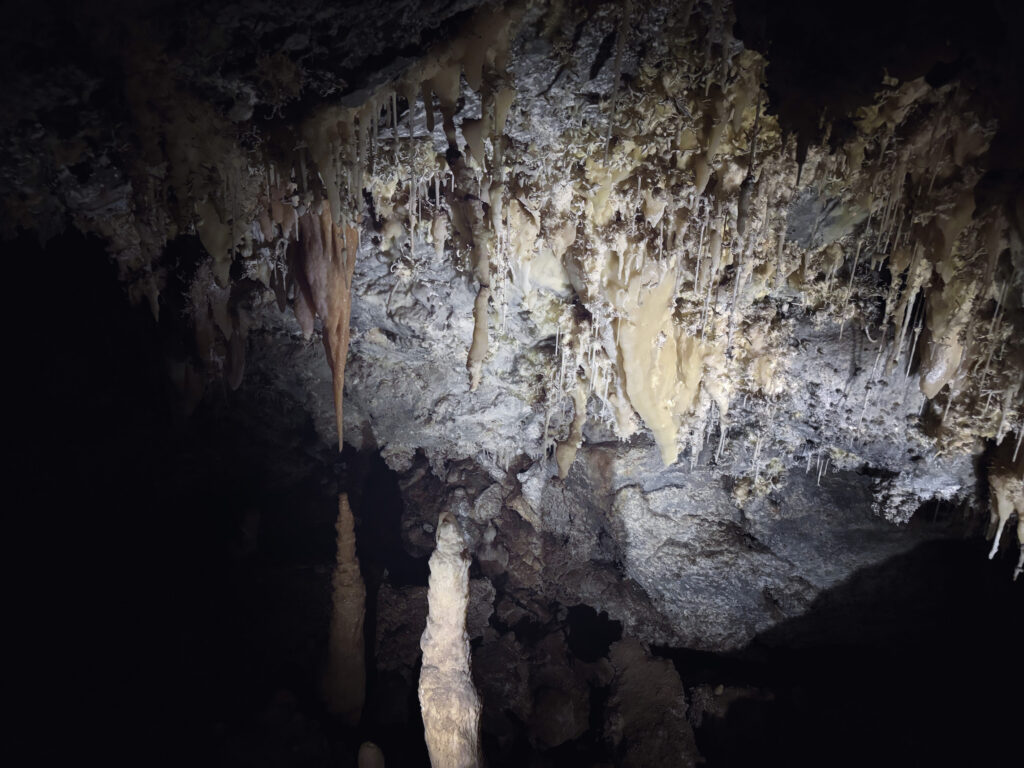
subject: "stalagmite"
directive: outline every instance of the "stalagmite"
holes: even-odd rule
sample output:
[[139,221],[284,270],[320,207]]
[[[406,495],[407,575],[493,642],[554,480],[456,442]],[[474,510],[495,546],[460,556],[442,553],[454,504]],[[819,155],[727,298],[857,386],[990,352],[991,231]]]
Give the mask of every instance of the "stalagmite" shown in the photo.
[[433,768],[475,768],[480,765],[479,742],[481,704],[471,677],[469,638],[465,630],[469,598],[469,558],[459,524],[453,512],[443,511],[438,518],[435,550],[429,561],[428,612],[426,628],[421,638],[422,662],[419,684],[419,696],[427,746]]
[[337,539],[336,565],[332,578],[332,609],[329,636],[327,667],[323,683],[325,700],[329,711],[338,716],[348,725],[355,726],[360,720],[365,692],[364,643],[363,629],[366,593],[357,558],[354,521],[347,495],[339,494],[339,511],[336,523]]
[[360,746],[357,764],[358,768],[385,768],[386,765],[383,753],[379,747],[372,742],[365,742]]

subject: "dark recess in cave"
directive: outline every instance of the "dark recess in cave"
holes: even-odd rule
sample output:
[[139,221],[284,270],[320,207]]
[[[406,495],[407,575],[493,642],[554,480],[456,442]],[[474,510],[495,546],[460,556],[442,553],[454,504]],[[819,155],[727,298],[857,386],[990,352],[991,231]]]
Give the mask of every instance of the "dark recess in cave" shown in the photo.
[[702,683],[747,689],[747,695],[731,707],[724,718],[706,715],[696,733],[699,747],[709,766],[773,765],[966,765],[1007,766],[1015,764],[1009,743],[1020,719],[1017,693],[1024,684],[1024,673],[1011,657],[1000,652],[997,638],[1020,637],[1024,627],[1024,612],[1005,611],[1004,606],[1021,603],[1021,585],[1009,582],[986,562],[983,541],[940,541],[924,544],[877,567],[861,571],[843,585],[822,595],[804,616],[783,623],[758,637],[750,646],[735,654],[715,654],[661,648],[658,653],[672,659],[690,691]]
[[589,606],[579,605],[568,608],[567,623],[569,628],[568,645],[571,652],[582,661],[593,662],[608,655],[610,645],[622,638],[622,627],[621,622],[610,620],[606,612],[599,613]]

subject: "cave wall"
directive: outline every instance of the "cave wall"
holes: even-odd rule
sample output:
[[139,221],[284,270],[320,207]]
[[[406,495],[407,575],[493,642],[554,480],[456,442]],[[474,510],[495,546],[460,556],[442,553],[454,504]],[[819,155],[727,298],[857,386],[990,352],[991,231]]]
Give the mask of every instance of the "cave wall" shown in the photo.
[[[259,439],[230,448],[256,465],[266,446],[285,444],[290,454],[275,469],[281,484],[333,465],[338,445],[380,454],[397,476],[403,508],[394,520],[406,558],[426,559],[440,510],[455,509],[473,559],[480,663],[563,654],[556,631],[549,650],[511,648],[511,626],[558,624],[564,606],[587,605],[621,624],[630,641],[718,652],[735,651],[805,613],[851,577],[933,540],[978,536],[990,519],[1001,526],[992,567],[1012,579],[1022,510],[1024,198],[1020,149],[1020,64],[1010,32],[1021,13],[1012,3],[981,3],[969,14],[911,4],[834,10],[754,1],[665,3],[292,4],[287,11],[268,3],[35,4],[4,29],[0,206],[14,253],[32,254],[15,275],[57,319],[29,327],[47,349],[90,332],[62,319],[83,279],[66,260],[24,245],[73,229],[103,244],[124,294],[149,320],[118,307],[148,351],[134,398],[159,400],[161,424],[214,411]],[[556,680],[533,682],[511,697],[521,722],[549,723],[529,707],[580,713],[587,684],[612,685],[615,671],[566,665],[555,677],[575,693],[555,701]],[[380,569],[369,581],[401,606],[423,602],[412,581]],[[50,403],[36,432],[56,434],[64,428],[51,403],[75,401],[56,375],[35,396]],[[159,476],[159,468],[111,449],[110,476]],[[551,748],[582,725],[582,714],[535,738]],[[147,421],[122,436],[133,445],[165,440]],[[69,354],[68,368],[110,377],[97,358]],[[407,687],[416,661],[404,658],[389,671]],[[511,734],[521,726],[486,709],[483,718]],[[200,458],[213,473],[221,458],[207,450]],[[70,421],[90,433],[103,425]]]

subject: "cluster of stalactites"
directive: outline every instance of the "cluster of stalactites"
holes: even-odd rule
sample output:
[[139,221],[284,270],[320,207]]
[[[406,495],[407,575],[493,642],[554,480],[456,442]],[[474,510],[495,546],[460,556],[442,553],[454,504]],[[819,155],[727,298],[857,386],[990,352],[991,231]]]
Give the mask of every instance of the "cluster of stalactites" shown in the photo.
[[[488,344],[488,319],[494,251],[502,233],[503,133],[514,93],[505,68],[511,32],[519,10],[486,8],[478,10],[460,35],[435,47],[399,81],[382,87],[359,109],[327,108],[306,122],[302,130],[303,145],[297,154],[302,162],[307,155],[334,211],[360,208],[363,190],[369,190],[382,223],[381,249],[387,251],[401,239],[402,230],[407,229],[409,249],[413,250],[428,189],[434,187],[433,217],[428,234],[442,256],[451,218],[452,230],[470,256],[470,267],[479,287],[474,309],[475,329],[469,343],[468,362],[472,390],[479,385]],[[479,98],[482,117],[455,122],[463,79]],[[436,103],[448,152],[434,157]],[[421,108],[427,134],[416,135]],[[406,103],[405,120],[400,119],[400,98]],[[442,208],[442,195],[447,196],[448,210]],[[458,131],[466,142],[459,148]],[[305,167],[297,176],[305,179]]]
[[[312,337],[317,316],[322,323],[322,339],[332,373],[339,451],[342,445],[344,372],[349,343],[349,321],[351,306],[351,287],[359,244],[358,214],[341,195],[333,195],[306,166],[305,153],[298,152],[296,166],[283,173],[274,163],[267,166],[259,211],[251,228],[248,252],[240,255],[248,276],[258,280],[275,295],[279,308],[284,310],[290,303],[305,339]],[[342,209],[339,214],[329,199],[332,195]]]
[[[548,236],[515,251],[521,261],[525,250],[533,270],[543,269],[545,287],[559,287],[548,275],[560,271],[590,314],[556,330],[562,338],[555,393],[566,391],[574,410],[568,436],[557,444],[558,473],[564,476],[579,443],[587,399],[595,395],[598,415],[621,437],[628,437],[637,427],[636,416],[652,431],[666,465],[678,459],[681,436],[688,436],[695,455],[714,423],[723,433],[731,395],[740,385],[775,394],[777,366],[764,353],[764,338],[733,333],[741,317],[734,310],[740,288],[752,283],[751,252],[765,241],[767,190],[755,187],[759,169],[755,149],[763,62],[753,54],[712,63],[700,78],[686,79],[671,72],[658,72],[638,99],[613,97],[606,136],[577,134],[573,141],[590,190],[579,198],[555,185],[547,201],[540,192],[519,207],[530,211],[531,226],[517,228],[535,237],[540,229]],[[719,289],[727,280],[727,266],[735,277],[728,293]],[[573,372],[571,386],[564,388],[565,370]],[[558,261],[554,270],[547,264],[552,256]]]
[[[888,85],[875,104],[856,115],[856,133],[833,152],[813,146],[801,166],[762,105],[764,60],[723,40],[721,62],[695,56],[701,35],[676,34],[683,42],[679,74],[664,66],[635,78],[636,89],[610,98],[609,127],[580,128],[565,137],[569,158],[523,184],[508,205],[511,270],[524,291],[573,292],[587,312],[550,313],[557,351],[547,413],[572,412],[559,440],[545,432],[546,443],[554,445],[559,474],[564,476],[579,443],[586,404],[622,438],[634,432],[638,419],[653,433],[666,465],[689,443],[693,460],[716,428],[722,454],[731,399],[738,393],[763,400],[765,423],[770,424],[785,386],[789,339],[773,308],[758,301],[772,294],[791,302],[794,290],[819,321],[859,325],[877,350],[863,406],[844,430],[857,441],[878,379],[916,375],[923,395],[938,402],[939,428],[924,426],[939,450],[961,449],[976,440],[1024,433],[1024,390],[1020,326],[1022,197],[977,210],[974,191],[995,126],[972,113],[966,93],[952,84],[936,89],[921,80]],[[838,202],[838,216],[815,225],[808,244],[786,242],[786,213],[797,194]],[[892,274],[880,323],[870,316],[882,265]],[[575,166],[585,168],[585,185],[563,183]],[[690,20],[702,34],[721,29],[699,15]],[[757,478],[763,439],[757,439],[751,469]]]
[[[503,138],[507,116],[516,91],[509,84],[506,69],[511,30],[519,11],[500,12],[487,9],[478,13],[463,35],[431,52],[422,69],[417,71],[427,112],[426,119],[428,131],[433,131],[433,96],[437,97],[442,117],[443,130],[448,147],[445,157],[452,179],[450,206],[454,231],[470,253],[470,266],[478,287],[473,309],[474,329],[467,358],[471,390],[478,389],[489,344],[489,318],[496,253],[504,239],[502,207],[504,173]],[[462,74],[468,86],[480,97],[481,118],[463,119],[459,125],[472,166],[458,146],[455,118]],[[485,149],[488,138],[491,146],[490,157]],[[406,85],[408,92],[415,92],[411,85]]]
[[[794,289],[819,320],[858,324],[879,348],[870,377],[909,376],[917,363],[921,390],[941,412],[938,445],[950,447],[1024,432],[1020,294],[1022,198],[978,211],[973,192],[994,128],[971,114],[964,90],[914,81],[892,88],[856,116],[856,134],[832,152],[812,147],[801,167],[764,102],[764,60],[729,38],[727,2],[694,14],[692,4],[665,19],[674,54],[658,69],[641,64],[632,89],[619,89],[624,49],[615,51],[613,88],[602,107],[607,119],[574,126],[564,137],[565,156],[546,159],[539,172],[507,178],[505,124],[514,94],[505,67],[516,10],[480,9],[459,36],[437,46],[400,81],[382,87],[358,107],[325,107],[299,126],[294,144],[263,168],[250,168],[230,151],[203,183],[195,211],[198,231],[214,260],[191,298],[198,344],[214,367],[240,382],[246,320],[232,303],[227,278],[234,256],[294,311],[307,337],[319,315],[334,376],[339,435],[350,294],[364,189],[373,195],[385,251],[422,231],[442,256],[449,236],[477,284],[472,338],[466,339],[470,389],[479,387],[488,353],[492,302],[504,307],[509,283],[525,294],[539,324],[556,335],[556,358],[546,400],[549,414],[570,414],[542,438],[555,452],[559,474],[565,475],[581,442],[588,408],[624,439],[642,424],[651,430],[667,465],[688,445],[692,462],[716,429],[723,452],[731,403],[738,394],[763,401],[767,417],[786,388],[787,330],[766,297],[792,299]],[[814,229],[809,246],[786,241],[786,212],[796,196],[812,189],[823,199],[839,199],[844,223],[838,236]],[[880,281],[867,269],[885,264],[892,276],[880,329],[867,321],[865,307]],[[619,11],[619,49],[647,5],[633,2]],[[481,117],[456,120],[463,80],[479,99]],[[189,167],[207,156],[190,138],[173,167]],[[179,183],[196,188],[199,172],[175,170]],[[874,388],[848,432],[856,439]],[[431,186],[430,225],[420,227]],[[564,311],[573,294],[585,311]]]
[[[412,246],[428,184],[435,190],[433,218],[429,233],[440,256],[449,230],[448,218],[471,255],[472,271],[480,287],[474,310],[475,330],[469,345],[468,364],[474,390],[479,383],[487,345],[492,253],[501,228],[502,135],[514,94],[505,71],[509,39],[516,13],[484,8],[472,18],[463,34],[436,47],[399,82],[382,86],[359,107],[325,106],[298,127],[295,146],[271,156],[263,167],[249,167],[242,154],[220,147],[222,158],[207,158],[200,136],[192,134],[171,142],[179,171],[175,179],[183,190],[206,189],[194,205],[195,228],[212,261],[192,282],[190,305],[199,357],[208,372],[226,376],[233,389],[240,384],[244,363],[245,318],[232,301],[231,265],[238,260],[246,276],[258,280],[274,293],[282,310],[290,303],[306,339],[312,335],[316,316],[323,323],[323,341],[332,371],[339,447],[342,443],[344,366],[348,348],[351,287],[358,247],[364,190],[378,194],[382,177],[393,176],[387,197],[405,196],[401,205],[382,199],[377,211],[401,211],[385,222],[384,247],[406,223]],[[462,76],[481,98],[482,117],[459,124],[473,166],[451,151],[449,212],[440,205],[445,161],[433,154],[435,98],[440,111],[445,138],[456,149],[455,118]],[[205,376],[188,363],[176,375],[194,403],[201,395]],[[402,165],[399,95],[407,102],[408,144]],[[423,108],[428,135],[414,137],[414,118]],[[479,197],[484,189],[492,214],[486,216]],[[198,187],[198,179],[219,178],[219,184]]]
[[[906,84],[864,116],[860,124],[881,134],[884,145],[869,188],[876,228],[872,230],[873,264],[886,264],[892,276],[881,330],[891,339],[885,370],[908,375],[916,362],[921,393],[941,407],[938,434],[941,449],[969,448],[976,438],[994,439],[999,445],[1011,431],[1024,432],[1024,342],[1019,331],[1023,280],[1018,267],[1024,263],[1024,194],[979,208],[974,190],[983,173],[981,163],[996,128],[971,115],[965,94],[952,88],[939,95],[919,80]],[[932,113],[906,134],[894,132],[912,108]],[[847,160],[860,161],[864,146],[856,144],[848,149]]]
[[[431,163],[417,147],[433,143],[435,97],[441,113],[444,134],[450,147],[457,150],[455,118],[462,77],[480,96],[483,116],[475,120],[465,119],[459,125],[476,168],[471,169],[457,151],[447,153],[451,183],[449,194],[450,214],[455,231],[470,251],[472,272],[480,287],[474,307],[475,327],[468,354],[472,390],[479,385],[487,345],[492,253],[501,228],[502,135],[515,90],[507,85],[506,60],[513,14],[489,9],[478,12],[462,35],[435,48],[399,82],[381,88],[361,108],[326,108],[305,122],[293,176],[298,182],[271,188],[271,206],[284,194],[297,198],[296,212],[269,216],[285,235],[294,230],[294,256],[288,260],[298,288],[294,293],[295,313],[308,337],[315,313],[325,322],[324,340],[334,375],[339,441],[342,427],[343,368],[348,345],[349,299],[363,189],[370,188],[376,200],[386,190],[375,211],[385,217],[382,248],[387,249],[406,225],[410,250],[414,247],[426,186],[434,183],[434,218],[429,231],[440,256],[449,227],[441,205],[443,161]],[[414,124],[421,98],[428,135],[416,137]],[[401,125],[398,96],[405,100],[407,124]],[[479,197],[487,186],[490,216]],[[488,158],[484,141],[489,138],[492,150]],[[411,146],[400,152],[403,141]],[[327,200],[318,199],[322,188]],[[385,150],[384,132],[390,146]]]

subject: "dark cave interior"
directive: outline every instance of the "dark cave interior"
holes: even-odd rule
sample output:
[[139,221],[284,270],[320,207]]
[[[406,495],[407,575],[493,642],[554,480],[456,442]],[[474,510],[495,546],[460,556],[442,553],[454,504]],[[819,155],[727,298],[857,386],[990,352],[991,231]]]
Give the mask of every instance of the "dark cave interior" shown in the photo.
[[[237,391],[212,383],[195,411],[186,413],[169,375],[169,361],[198,360],[185,299],[196,271],[211,260],[197,236],[176,230],[160,257],[169,282],[160,294],[160,319],[129,301],[105,241],[57,217],[41,216],[36,229],[3,244],[16,298],[7,302],[11,498],[6,519],[13,606],[12,702],[32,725],[16,733],[8,751],[45,766],[98,755],[106,765],[216,765],[235,768],[355,766],[360,743],[380,744],[391,766],[430,766],[417,688],[420,665],[382,664],[380,649],[419,649],[433,531],[404,507],[402,479],[376,450],[326,445],[296,392],[268,385],[255,364]],[[924,543],[854,574],[817,597],[797,619],[779,608],[776,625],[729,654],[652,644],[649,655],[678,672],[697,748],[706,766],[1017,766],[1022,758],[1024,579],[1010,580],[1018,552],[1008,544],[991,560],[982,534],[990,495],[983,466],[996,452],[992,440],[977,462],[976,508],[927,502],[905,527]],[[1020,52],[1024,2],[985,0],[973,4],[870,0],[853,5],[802,0],[735,0],[735,39],[766,56],[765,105],[802,164],[810,147],[826,139],[834,151],[858,131],[850,115],[873,99],[882,74],[935,87],[957,80],[976,109],[999,123],[974,190],[976,202],[1024,200],[1024,56]],[[482,753],[487,767],[621,765],[635,744],[606,737],[616,704],[605,669],[613,646],[627,637],[622,622],[586,603],[545,605],[542,619],[517,605],[507,576],[474,559],[469,577],[492,585],[496,607],[471,641],[475,655],[489,637],[514,642],[531,674],[550,664],[586,683],[583,735],[550,746],[542,715],[559,707],[557,684],[527,692],[550,707],[527,719],[510,706],[519,672],[502,655],[474,656],[474,678],[483,700]],[[97,81],[91,104],[112,126],[130,123],[119,50],[132,44],[132,17],[119,2],[99,3],[94,11],[55,1],[25,8],[22,29],[39,25],[40,35],[21,35],[15,23],[3,36],[2,71],[56,72],[78,66]],[[321,694],[330,620],[335,520],[340,492],[348,493],[355,517],[358,563],[365,585],[365,704],[359,725],[347,728],[328,712]],[[472,4],[451,3],[421,38],[340,63],[308,57],[308,79],[336,77],[338,95],[353,99],[403,62],[412,62],[470,17]],[[251,119],[276,140],[324,101],[316,82],[283,106],[257,105]],[[617,27],[600,14],[606,4],[566,0],[567,11],[609,25],[590,70],[591,80],[614,58]],[[194,30],[172,3],[153,0],[135,11],[174,21],[168,51],[188,51]],[[77,108],[56,106],[46,115],[61,142],[81,131]],[[244,274],[238,259],[230,276],[238,303],[263,289]],[[908,307],[921,329],[927,300],[924,292]],[[879,256],[876,284],[900,283]],[[904,381],[917,374],[924,352],[911,351]],[[206,21],[216,3],[185,3]],[[84,160],[69,171],[83,182],[94,172]],[[384,222],[370,209],[369,224],[378,243]],[[836,273],[853,287],[857,261]],[[875,292],[866,311],[884,312],[885,299]],[[258,356],[259,331],[252,332],[247,355]],[[939,407],[920,419],[941,424]],[[574,317],[592,316],[576,299]],[[1007,256],[999,268],[1017,277]],[[736,280],[739,263],[722,272]],[[636,85],[622,73],[623,91]]]
[[[62,312],[40,314],[39,337],[50,341],[17,350],[26,371],[23,406],[13,416],[18,440],[28,447],[15,466],[17,508],[52,511],[9,538],[35,557],[19,577],[34,639],[21,673],[30,683],[29,711],[52,712],[48,735],[31,747],[43,764],[66,752],[99,751],[111,764],[263,766],[350,765],[358,741],[375,738],[398,766],[428,765],[414,683],[374,671],[374,595],[385,572],[393,584],[425,585],[426,563],[405,553],[399,535],[402,502],[394,475],[377,456],[347,449],[337,464],[322,461],[311,434],[295,434],[275,446],[230,398],[213,398],[189,418],[171,407],[158,353],[160,330],[148,314],[127,305],[99,243],[71,232],[48,242],[44,253],[53,271],[49,298]],[[808,615],[782,623],[737,654],[714,654],[678,648],[656,648],[656,655],[672,660],[686,686],[698,746],[708,766],[781,765],[1012,765],[1023,675],[1011,641],[1024,631],[1024,612],[1004,609],[1020,602],[1022,583],[1012,583],[984,557],[985,542],[966,538],[929,543],[855,577],[819,598]],[[318,696],[318,675],[326,641],[334,493],[347,488],[356,512],[360,563],[367,582],[367,704],[358,730],[346,730],[332,722]],[[515,738],[500,743],[483,729],[485,757],[489,766],[520,765],[597,765],[617,759],[600,737],[599,717],[608,692],[593,688],[590,713],[599,726],[575,741],[538,753],[525,724],[506,714]],[[561,632],[575,660],[593,663],[621,636],[621,625],[582,605],[554,611],[551,624],[516,626],[516,636],[527,645]],[[26,283],[41,253],[37,243],[26,236],[7,255]],[[737,698],[724,718],[694,705],[717,695]],[[58,436],[43,446],[31,438],[40,433]]]

